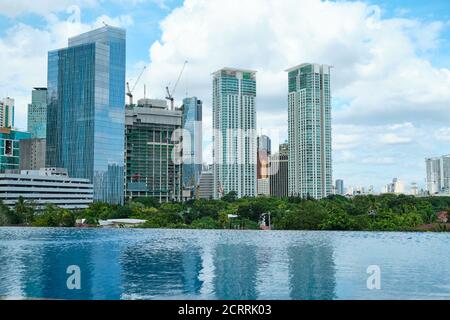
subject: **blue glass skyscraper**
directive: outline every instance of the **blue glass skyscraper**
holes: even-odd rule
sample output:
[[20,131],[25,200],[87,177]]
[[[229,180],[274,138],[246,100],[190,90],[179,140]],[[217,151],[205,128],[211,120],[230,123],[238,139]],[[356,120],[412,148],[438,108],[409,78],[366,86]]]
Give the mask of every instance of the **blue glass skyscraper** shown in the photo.
[[124,141],[124,129],[126,30],[109,26],[106,26],[69,39],[69,47],[48,53],[48,82],[47,147],[46,166],[67,168],[70,177],[90,179],[94,185],[94,199],[114,204],[123,203]]
[[198,184],[201,172],[202,164],[202,101],[194,97],[191,97],[183,99],[183,128],[186,132],[187,137],[183,137],[183,189],[192,191],[190,196],[194,196],[194,189]]

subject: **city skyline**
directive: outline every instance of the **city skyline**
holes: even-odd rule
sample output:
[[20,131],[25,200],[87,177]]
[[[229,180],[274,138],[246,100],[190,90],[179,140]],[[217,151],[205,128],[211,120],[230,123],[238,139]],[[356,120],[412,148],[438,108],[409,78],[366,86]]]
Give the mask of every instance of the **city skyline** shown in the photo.
[[[444,111],[449,99],[448,86],[450,82],[448,53],[449,43],[448,12],[437,2],[421,5],[404,1],[364,3],[343,2],[326,4],[316,1],[289,1],[270,5],[272,16],[263,10],[255,10],[256,2],[250,1],[244,6],[235,23],[249,31],[241,37],[225,25],[225,20],[213,14],[210,3],[184,4],[179,1],[167,3],[165,9],[150,3],[139,3],[126,10],[118,4],[103,4],[104,11],[99,15],[97,5],[88,6],[76,1],[69,2],[80,7],[80,22],[77,21],[76,9],[71,11],[67,3],[54,4],[44,9],[17,0],[14,6],[1,6],[0,21],[5,27],[0,37],[3,59],[11,62],[5,66],[6,75],[0,97],[12,96],[16,101],[16,127],[26,129],[26,106],[31,102],[30,88],[45,85],[45,57],[47,51],[63,46],[68,37],[102,25],[103,20],[108,24],[126,27],[129,35],[127,80],[135,79],[144,64],[151,64],[136,91],[136,97],[143,96],[143,84],[147,84],[148,95],[154,98],[163,98],[166,84],[174,82],[183,60],[190,60],[181,82],[176,100],[179,105],[187,90],[190,96],[195,95],[203,101],[205,123],[210,123],[211,116],[210,72],[224,66],[244,67],[258,70],[258,94],[257,98],[258,130],[287,129],[286,90],[284,69],[303,61],[333,64],[336,82],[333,92],[333,178],[343,178],[347,185],[374,185],[379,190],[395,176],[408,183],[415,182],[425,188],[425,158],[449,153],[445,147],[449,141],[448,115]],[[205,162],[211,162],[211,127],[204,126]],[[255,19],[263,18],[276,25],[277,29],[267,27],[262,34],[254,25]],[[322,19],[318,12],[327,13],[333,28],[321,30]],[[200,30],[197,21],[210,21],[211,30]],[[297,17],[317,16],[316,20],[307,19],[308,24],[303,26]],[[213,4],[226,16],[228,11],[218,3]],[[292,12],[284,21],[277,17],[284,12]],[[185,45],[182,38],[196,42],[197,46]],[[241,46],[242,42],[251,40],[256,46]],[[283,28],[286,22],[294,26],[292,32]],[[180,25],[187,25],[183,30],[183,37],[175,37],[180,31]],[[282,141],[287,137],[274,137],[268,132],[272,139]],[[212,38],[219,33],[221,37],[220,43]],[[155,13],[150,17],[144,13],[151,9]],[[314,46],[307,46],[311,38],[315,39]],[[270,47],[265,43],[276,43],[277,48]],[[225,50],[232,45],[240,50]],[[251,18],[242,20],[250,12]],[[54,16],[48,19],[49,12]]]

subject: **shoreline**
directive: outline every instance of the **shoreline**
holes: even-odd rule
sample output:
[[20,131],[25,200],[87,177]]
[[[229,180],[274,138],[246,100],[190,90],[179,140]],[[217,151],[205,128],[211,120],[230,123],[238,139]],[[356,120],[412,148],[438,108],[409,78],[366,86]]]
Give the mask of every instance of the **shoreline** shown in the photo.
[[273,232],[290,232],[294,231],[305,232],[305,231],[312,232],[353,232],[376,233],[384,232],[385,233],[445,233],[450,232],[450,222],[445,225],[447,229],[441,231],[428,228],[440,226],[437,224],[433,225],[429,224],[423,225],[414,230],[327,230],[305,229],[273,229],[269,230],[257,229],[237,229],[215,228],[188,228],[190,227],[182,228],[158,227],[152,228],[154,227],[101,227],[97,226],[83,227],[73,226],[75,227],[51,226],[39,226],[17,225],[10,225],[0,226],[0,229],[5,228],[24,228],[47,229],[77,229],[75,230],[83,229],[94,230],[98,229],[107,230],[127,229],[152,230],[191,230],[226,231],[236,231]]

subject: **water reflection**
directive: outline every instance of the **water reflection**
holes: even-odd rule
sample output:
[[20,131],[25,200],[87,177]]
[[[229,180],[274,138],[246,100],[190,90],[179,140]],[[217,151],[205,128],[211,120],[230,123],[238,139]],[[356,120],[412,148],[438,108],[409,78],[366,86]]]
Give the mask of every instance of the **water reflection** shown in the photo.
[[246,299],[248,300],[257,299],[256,281],[257,271],[256,247],[252,245],[238,244],[220,244],[216,246],[214,258],[215,275],[214,280],[214,288],[217,299],[231,300],[234,299]]
[[[0,298],[93,299],[336,299],[373,299],[422,298],[449,299],[450,277],[447,271],[450,264],[448,252],[449,234],[358,233],[298,232],[248,232],[169,230],[89,230],[65,229],[0,228]],[[366,289],[367,265],[379,263],[383,271],[382,289],[375,292]],[[66,269],[70,265],[78,265],[81,270],[81,290],[68,290]]]
[[335,271],[335,267],[333,257],[333,247],[327,244],[309,243],[308,244],[298,245],[288,248],[289,266],[290,294],[290,299],[305,300],[310,300],[314,299],[323,300],[327,300],[336,298],[335,291],[336,286]]
[[203,282],[199,280],[199,275],[202,265],[202,260],[199,248],[193,247],[187,248],[183,246],[166,248],[156,246],[152,243],[145,243],[140,245],[130,245],[124,251],[120,259],[123,270],[123,287],[124,293],[123,298],[139,299],[165,297],[163,298],[177,297],[181,297],[186,294],[191,294],[195,295],[199,294]]

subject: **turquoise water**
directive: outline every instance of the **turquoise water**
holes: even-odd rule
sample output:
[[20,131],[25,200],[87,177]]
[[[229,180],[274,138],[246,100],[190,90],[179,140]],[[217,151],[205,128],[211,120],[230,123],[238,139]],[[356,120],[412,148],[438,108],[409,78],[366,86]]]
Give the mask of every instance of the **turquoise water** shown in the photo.
[[[98,299],[450,299],[450,233],[386,233],[340,232],[238,231],[119,229],[92,229],[0,228],[0,297],[7,298]],[[80,267],[81,290],[68,290],[66,268],[72,264]],[[368,290],[367,285],[367,267],[376,264],[380,269],[380,289]]]

